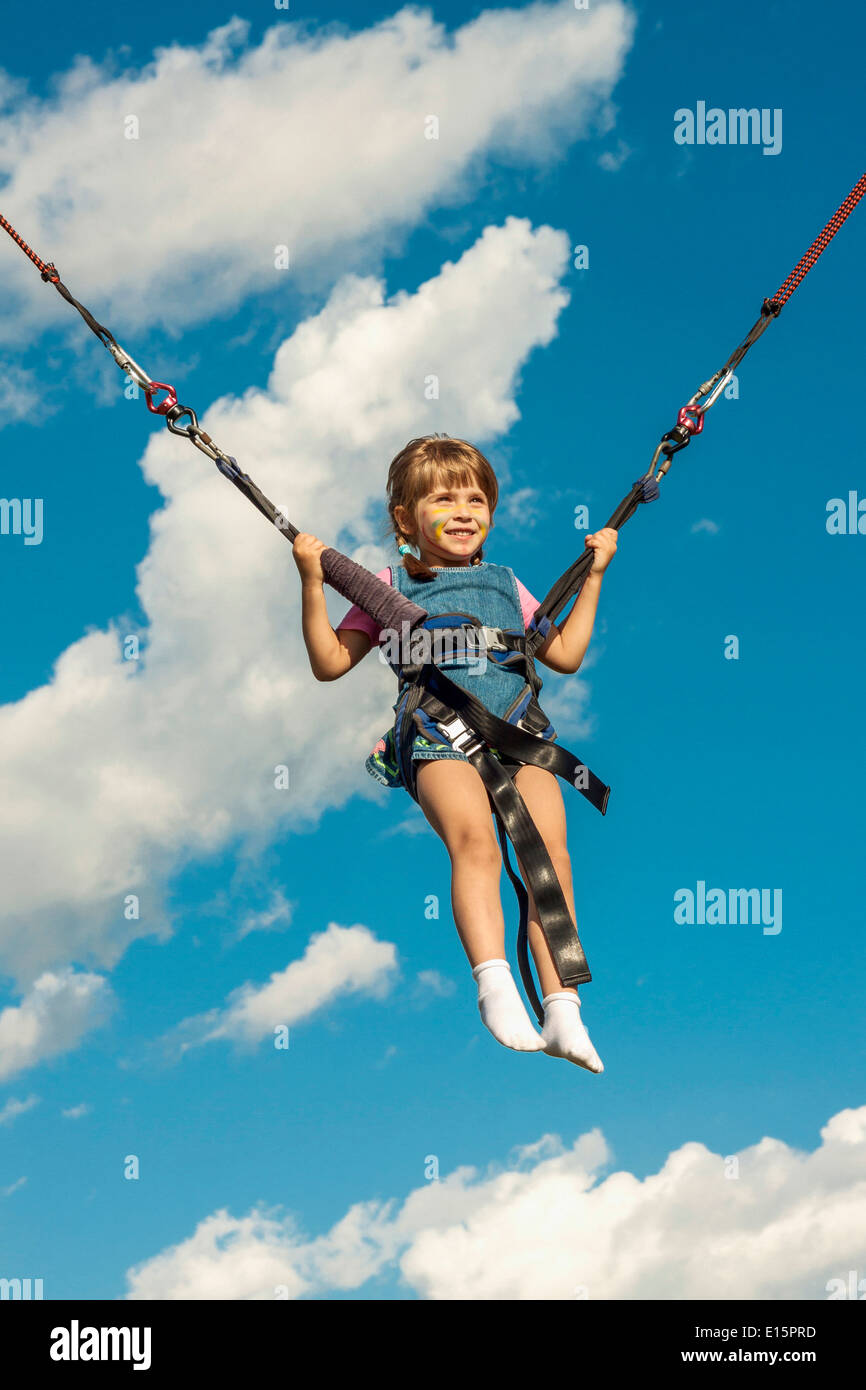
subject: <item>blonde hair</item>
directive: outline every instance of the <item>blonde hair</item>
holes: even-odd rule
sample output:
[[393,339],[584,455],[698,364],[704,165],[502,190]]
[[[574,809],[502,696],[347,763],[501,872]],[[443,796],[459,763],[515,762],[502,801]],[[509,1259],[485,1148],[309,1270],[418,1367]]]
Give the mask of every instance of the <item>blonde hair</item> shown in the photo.
[[[486,495],[492,518],[498,499],[498,485],[494,471],[485,456],[468,442],[445,435],[431,435],[411,440],[392,460],[387,478],[387,510],[390,524],[388,530],[398,545],[412,542],[417,533],[417,507],[420,500],[434,490],[438,479],[451,486],[477,486]],[[403,566],[413,579],[434,580],[436,573],[414,555],[403,554]],[[399,528],[394,512],[398,506],[404,508],[412,518],[415,528],[408,536]],[[471,561],[473,565],[481,563],[483,558],[483,544]]]

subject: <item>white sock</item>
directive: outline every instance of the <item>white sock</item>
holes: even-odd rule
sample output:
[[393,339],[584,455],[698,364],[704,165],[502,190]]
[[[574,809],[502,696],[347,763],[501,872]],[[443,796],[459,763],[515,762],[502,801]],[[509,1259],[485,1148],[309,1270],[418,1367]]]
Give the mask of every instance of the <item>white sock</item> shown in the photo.
[[520,998],[507,961],[496,959],[480,963],[471,971],[478,986],[478,1005],[483,1023],[501,1044],[518,1051],[540,1051],[545,1045],[543,1037],[534,1029]]
[[583,1025],[580,1014],[580,1002],[576,994],[567,992],[555,992],[545,997],[542,1001],[545,1019],[543,1031],[544,1049],[548,1055],[565,1058],[595,1073],[603,1072],[604,1067]]

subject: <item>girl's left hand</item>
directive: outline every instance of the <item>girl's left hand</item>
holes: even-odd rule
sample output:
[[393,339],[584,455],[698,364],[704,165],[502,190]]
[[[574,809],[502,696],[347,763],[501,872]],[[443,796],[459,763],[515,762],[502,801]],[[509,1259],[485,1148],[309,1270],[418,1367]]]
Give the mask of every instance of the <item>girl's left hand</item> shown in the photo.
[[597,532],[586,536],[584,545],[594,551],[591,573],[600,574],[606,569],[617,548],[617,529],[606,527]]

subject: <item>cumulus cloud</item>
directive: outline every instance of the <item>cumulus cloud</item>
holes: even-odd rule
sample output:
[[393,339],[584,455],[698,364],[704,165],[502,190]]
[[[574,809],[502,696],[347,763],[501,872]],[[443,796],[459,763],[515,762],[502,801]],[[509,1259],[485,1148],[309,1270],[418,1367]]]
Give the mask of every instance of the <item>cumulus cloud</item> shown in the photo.
[[216,1301],[249,1298],[275,1298],[277,1289],[284,1289],[288,1298],[296,1298],[305,1291],[305,1283],[285,1253],[293,1238],[293,1223],[258,1211],[237,1220],[221,1209],[201,1222],[190,1238],[127,1273],[131,1299],[188,1300]]
[[601,1177],[612,1156],[600,1131],[592,1130],[568,1149],[549,1134],[513,1154],[509,1163],[482,1174],[467,1167],[415,1191],[403,1202],[359,1202],[320,1239],[306,1239],[293,1218],[258,1209],[239,1219],[223,1209],[202,1220],[191,1237],[127,1271],[127,1299],[270,1299],[357,1289],[376,1276],[398,1274],[420,1298],[460,1300],[825,1299],[829,1282],[863,1265],[866,1216],[866,1106],[837,1113],[821,1130],[821,1145],[807,1153],[768,1137],[734,1155],[716,1155],[699,1142],[688,1142],[670,1154],[659,1172],[640,1179],[624,1170]]
[[6,1080],[46,1059],[72,1049],[85,1034],[106,1022],[114,1005],[114,997],[106,979],[98,975],[66,969],[59,972],[44,972],[18,1006],[9,1006],[0,1011],[0,1080]]
[[[79,56],[46,100],[22,95],[0,118],[0,167],[6,212],[29,243],[59,267],[77,293],[99,286],[100,317],[113,316],[130,328],[157,320],[174,329],[233,307],[244,294],[275,287],[275,247],[288,246],[293,276],[309,290],[334,266],[356,269],[395,246],[436,205],[466,201],[493,156],[545,164],[560,155],[568,141],[611,126],[610,97],[631,42],[635,17],[619,0],[603,0],[584,12],[563,1],[483,12],[451,33],[426,10],[411,5],[354,34],[335,24],[320,33],[287,17],[251,44],[248,22],[235,17],[197,44],[170,43],[141,68],[125,67],[116,53],[101,61]],[[0,269],[5,296],[14,289],[31,331],[36,319],[57,321],[68,311],[18,255],[3,255]],[[5,313],[0,335],[13,343],[20,333],[20,319]],[[438,121],[438,138],[429,138],[431,117]]]
[[214,1040],[229,1039],[254,1044],[266,1037],[273,1038],[275,1028],[299,1023],[337,998],[360,993],[382,998],[390,987],[397,967],[396,948],[392,943],[381,941],[365,926],[342,927],[332,922],[324,932],[311,936],[303,957],[271,975],[267,984],[260,986],[247,983],[231,993],[225,1007],[184,1020],[165,1041],[179,1052]]
[[[160,431],[150,439],[141,467],[165,500],[152,518],[150,547],[138,570],[137,596],[145,618],[141,661],[121,659],[125,621],[89,631],[59,656],[50,682],[0,710],[0,750],[6,790],[0,809],[4,898],[0,934],[0,967],[25,988],[39,972],[72,960],[85,967],[110,968],[135,937],[171,932],[163,897],[168,876],[182,864],[242,840],[252,854],[293,827],[308,827],[355,791],[371,798],[379,790],[363,770],[363,759],[383,732],[394,696],[394,675],[372,655],[345,680],[321,685],[313,680],[301,637],[298,575],[288,545],[187,442]],[[570,249],[566,234],[509,217],[415,290],[387,298],[382,281],[350,275],[339,282],[326,304],[280,345],[266,388],[219,399],[203,416],[203,426],[230,451],[295,523],[381,567],[388,557],[377,545],[369,509],[381,510],[386,462],[408,438],[435,428],[481,441],[496,440],[519,417],[515,397],[520,368],[533,349],[551,341],[568,297],[562,286]],[[423,381],[432,372],[441,378],[441,400],[426,401]],[[330,616],[336,625],[347,604],[329,591]],[[130,895],[139,898],[135,913],[125,908]]]
[[703,518],[693,524],[690,529],[692,533],[708,532],[710,534],[717,534],[720,529],[718,523],[708,518]]

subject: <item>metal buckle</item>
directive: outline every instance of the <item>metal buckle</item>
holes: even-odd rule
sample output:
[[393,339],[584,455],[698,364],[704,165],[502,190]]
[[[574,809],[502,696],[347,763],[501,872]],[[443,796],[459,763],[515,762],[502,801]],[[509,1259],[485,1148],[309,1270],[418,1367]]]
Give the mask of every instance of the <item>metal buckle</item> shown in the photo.
[[483,625],[479,625],[477,630],[483,634],[485,645],[495,650],[509,651],[509,647],[501,639],[502,629]]
[[452,746],[467,757],[483,746],[483,741],[469,729],[459,715],[454,715],[451,719],[444,721],[436,721],[436,726],[445,736]]

